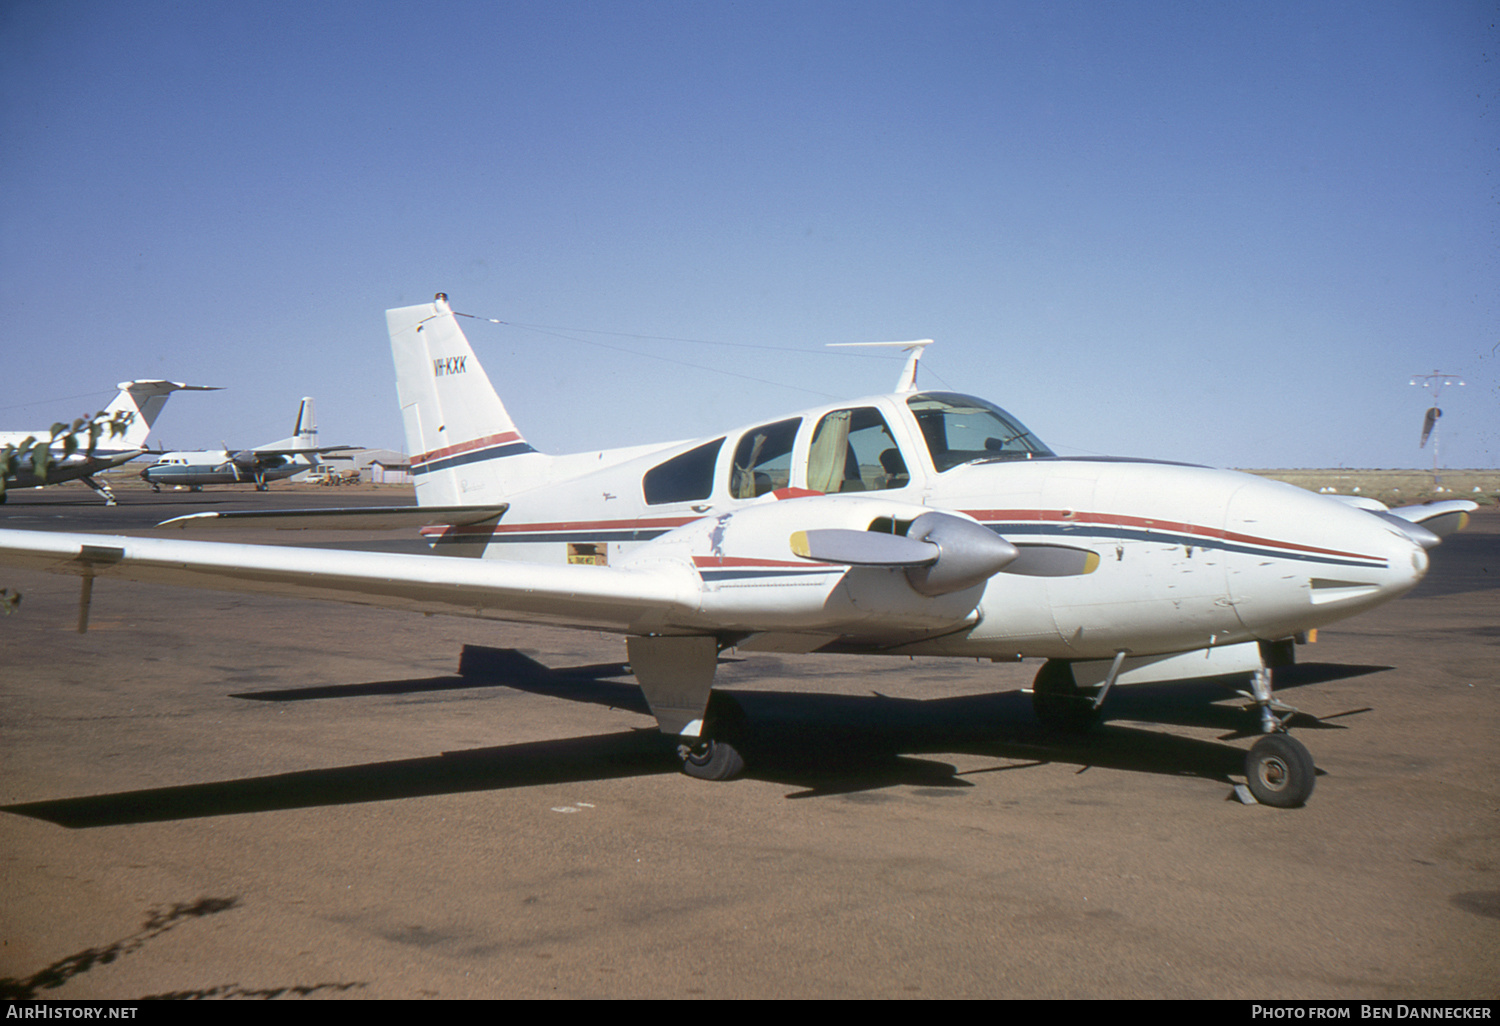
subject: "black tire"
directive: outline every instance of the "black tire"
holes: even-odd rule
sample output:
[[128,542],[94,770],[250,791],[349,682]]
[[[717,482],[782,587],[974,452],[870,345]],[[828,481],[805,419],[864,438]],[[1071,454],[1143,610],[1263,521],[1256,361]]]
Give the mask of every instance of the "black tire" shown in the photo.
[[1075,681],[1070,663],[1060,660],[1049,660],[1039,669],[1033,684],[1032,696],[1033,710],[1036,717],[1048,729],[1069,733],[1084,733],[1099,721],[1100,713],[1094,705],[1094,690],[1082,688]]
[[1254,744],[1246,756],[1245,773],[1249,790],[1260,804],[1281,808],[1289,808],[1304,805],[1314,789],[1316,769],[1309,751],[1299,742],[1284,734],[1271,734],[1263,737]]
[[710,697],[702,735],[699,739],[681,738],[677,750],[685,774],[698,779],[719,781],[733,779],[744,772],[746,764],[739,747],[745,728],[746,718],[738,702],[730,695],[714,691]]
[[732,779],[743,773],[745,766],[744,758],[734,746],[726,741],[711,739],[698,739],[692,742],[685,739],[678,746],[678,753],[684,774],[697,779],[719,781]]

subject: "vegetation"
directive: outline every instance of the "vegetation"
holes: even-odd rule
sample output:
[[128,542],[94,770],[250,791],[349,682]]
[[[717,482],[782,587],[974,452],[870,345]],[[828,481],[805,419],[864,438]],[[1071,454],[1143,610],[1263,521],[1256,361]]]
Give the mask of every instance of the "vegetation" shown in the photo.
[[[60,422],[53,425],[48,439],[44,441],[30,435],[17,445],[0,445],[0,502],[5,494],[6,480],[28,464],[38,480],[45,482],[52,465],[81,451],[86,456],[91,456],[106,431],[111,438],[123,435],[134,415],[133,411],[119,411],[110,416],[101,411],[93,416],[74,420],[71,424]],[[0,588],[0,611],[8,615],[19,605],[20,593]],[[54,451],[54,447],[60,447],[60,454]]]

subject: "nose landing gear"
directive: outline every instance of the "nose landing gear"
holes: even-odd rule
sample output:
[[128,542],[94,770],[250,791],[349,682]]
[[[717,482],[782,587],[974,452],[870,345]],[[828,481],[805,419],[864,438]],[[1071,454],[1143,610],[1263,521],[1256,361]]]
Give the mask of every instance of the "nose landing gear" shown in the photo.
[[1316,774],[1314,762],[1307,748],[1283,732],[1263,736],[1252,746],[1244,761],[1247,786],[1258,803],[1274,807],[1288,808],[1303,805],[1313,791]]
[[1314,789],[1316,771],[1312,756],[1305,746],[1285,733],[1287,723],[1296,710],[1272,699],[1271,669],[1263,668],[1253,674],[1251,680],[1252,693],[1246,695],[1259,709],[1263,736],[1251,748],[1245,759],[1245,774],[1249,791],[1260,804],[1283,808],[1297,807],[1305,803]]
[[[1252,703],[1251,712],[1258,715],[1262,737],[1250,748],[1243,763],[1249,794],[1260,804],[1281,808],[1297,807],[1305,803],[1313,792],[1317,770],[1307,748],[1285,732],[1296,710],[1272,698],[1271,672],[1262,652],[1251,650],[1261,665],[1251,673],[1251,691],[1239,692]],[[1034,713],[1046,728],[1061,733],[1082,733],[1098,722],[1102,698],[1119,673],[1122,661],[1118,654],[1103,687],[1086,687],[1077,683],[1071,662],[1049,659],[1038,672],[1031,690]]]

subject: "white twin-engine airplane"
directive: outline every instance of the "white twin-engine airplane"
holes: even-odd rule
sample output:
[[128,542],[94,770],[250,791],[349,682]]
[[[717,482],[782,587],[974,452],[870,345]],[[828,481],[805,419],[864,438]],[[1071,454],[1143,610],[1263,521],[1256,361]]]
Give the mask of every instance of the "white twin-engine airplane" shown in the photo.
[[155,462],[141,471],[140,476],[158,493],[162,485],[182,486],[198,492],[205,485],[230,484],[253,481],[257,491],[266,491],[269,482],[289,477],[318,467],[320,454],[352,450],[355,446],[319,446],[313,398],[303,397],[300,404],[292,437],[233,452],[228,449],[166,452],[161,454]]
[[710,692],[720,651],[818,652],[1045,659],[1032,692],[1040,720],[1060,728],[1087,727],[1114,684],[1244,674],[1263,734],[1245,760],[1249,789],[1263,803],[1291,807],[1309,797],[1316,772],[1308,751],[1285,733],[1290,710],[1272,698],[1271,668],[1291,661],[1293,643],[1308,631],[1381,604],[1413,588],[1428,568],[1427,549],[1464,522],[1475,503],[1456,501],[1392,510],[1357,507],[1281,483],[1235,472],[1140,460],[1059,457],[1003,410],[970,395],[916,390],[917,343],[895,393],[825,406],[703,440],[560,456],[537,453],[517,431],[443,297],[386,313],[419,506],[396,509],[202,514],[168,524],[310,526],[421,525],[436,555],[388,554],[159,539],[0,531],[0,562],[92,576],[300,596],[482,618],[606,630],[626,635],[629,663],[663,732],[674,737],[686,773],[721,780],[743,770],[746,725],[734,702]]
[[[82,444],[77,452],[65,456],[60,445],[53,445],[54,459],[44,481],[37,477],[28,463],[6,478],[6,487],[30,487],[56,484],[75,479],[81,480],[110,505],[116,505],[115,495],[92,475],[122,464],[143,454],[150,431],[171,393],[180,390],[218,390],[211,386],[197,386],[154,379],[123,382],[117,386],[120,391],[103,413],[107,417],[124,414],[128,422],[123,436],[102,437],[91,453],[86,453]],[[19,446],[29,437],[45,441],[51,436],[50,428],[36,431],[16,431],[0,432],[0,445]],[[0,503],[5,501],[5,492],[0,492]]]

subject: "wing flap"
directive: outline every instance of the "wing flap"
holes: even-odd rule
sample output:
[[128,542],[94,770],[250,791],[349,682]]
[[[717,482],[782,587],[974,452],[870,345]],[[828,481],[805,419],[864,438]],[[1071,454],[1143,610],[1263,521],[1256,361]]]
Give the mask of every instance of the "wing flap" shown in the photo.
[[687,615],[698,605],[699,579],[690,568],[660,563],[641,569],[576,565],[544,565],[494,560],[83,534],[0,530],[0,564],[58,573],[310,599],[498,620],[571,626],[647,634],[677,614]]

